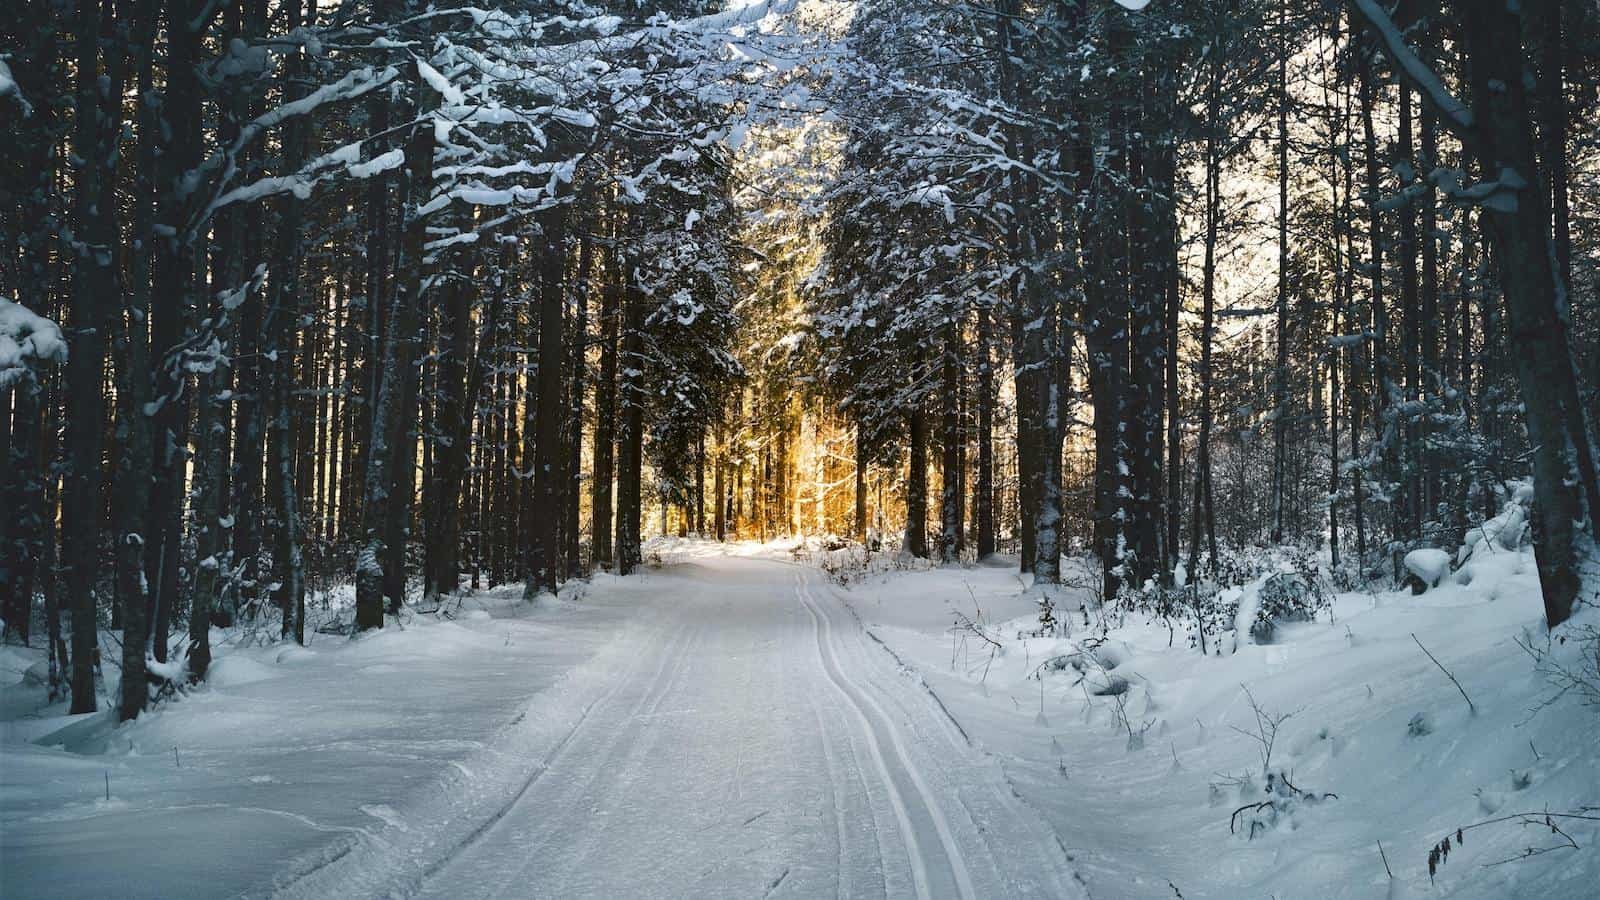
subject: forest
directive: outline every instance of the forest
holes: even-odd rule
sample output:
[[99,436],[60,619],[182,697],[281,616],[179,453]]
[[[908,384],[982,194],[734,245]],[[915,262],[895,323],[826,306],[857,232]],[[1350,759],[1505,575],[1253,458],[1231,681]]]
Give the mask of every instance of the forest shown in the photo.
[[[37,651],[45,702],[126,721],[199,695],[226,647],[356,640],[506,589],[526,604],[651,575],[677,547],[782,542],[874,571],[1001,569],[1019,579],[1037,635],[1067,633],[1095,609],[1155,621],[1214,656],[1236,617],[1214,599],[1282,569],[1340,592],[1425,592],[1466,563],[1474,532],[1530,554],[1543,635],[1600,606],[1600,7],[1582,0],[301,0],[10,0],[0,18],[0,491],[0,610],[6,643]],[[1324,607],[1291,590],[1281,620],[1316,619]],[[949,852],[955,894],[975,891]]]

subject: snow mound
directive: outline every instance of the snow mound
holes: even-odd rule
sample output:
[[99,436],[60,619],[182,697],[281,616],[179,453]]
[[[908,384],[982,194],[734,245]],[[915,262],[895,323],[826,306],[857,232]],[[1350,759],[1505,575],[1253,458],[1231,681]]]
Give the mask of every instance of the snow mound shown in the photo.
[[257,661],[245,656],[235,654],[221,657],[207,671],[207,682],[217,687],[233,687],[279,677],[280,673]]
[[318,654],[314,651],[302,646],[291,645],[284,648],[278,652],[275,659],[276,663],[280,665],[298,663],[308,661],[316,658]]
[[1411,573],[1427,588],[1437,587],[1450,572],[1451,555],[1443,550],[1432,548],[1423,548],[1409,552],[1404,558],[1404,566]]

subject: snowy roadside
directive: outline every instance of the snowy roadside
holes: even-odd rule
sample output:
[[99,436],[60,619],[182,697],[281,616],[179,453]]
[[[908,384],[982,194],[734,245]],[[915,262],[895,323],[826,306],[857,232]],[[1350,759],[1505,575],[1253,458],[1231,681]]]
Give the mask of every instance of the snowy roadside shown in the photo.
[[[1600,866],[1600,820],[1554,819],[1581,849],[1572,849],[1537,816],[1471,828],[1473,824],[1526,812],[1562,813],[1600,806],[1600,713],[1572,694],[1535,713],[1555,692],[1517,640],[1544,646],[1541,601],[1531,553],[1507,551],[1474,560],[1471,584],[1450,581],[1426,593],[1345,593],[1334,597],[1332,619],[1282,627],[1272,644],[1243,643],[1236,652],[1204,657],[1160,622],[1133,616],[1107,633],[1086,624],[1080,596],[1068,598],[1070,638],[1024,637],[1036,624],[1036,610],[1013,570],[977,567],[877,575],[840,591],[872,633],[933,691],[973,741],[1000,760],[1018,793],[1037,807],[1060,835],[1094,896],[1125,898],[1593,897]],[[1283,715],[1266,769],[1250,694],[1270,719]],[[1453,847],[1430,885],[1429,852],[1447,835]],[[1477,712],[1413,639],[1413,632],[1460,682]],[[1600,625],[1600,610],[1590,608],[1564,630]],[[1556,651],[1570,662],[1579,649],[1571,640]]]
[[[0,867],[8,900],[32,897],[215,897],[259,891],[285,878],[285,865],[309,868],[320,858],[381,832],[405,829],[408,810],[432,794],[472,794],[473,784],[495,768],[519,763],[507,757],[527,709],[546,695],[582,693],[570,673],[612,646],[651,596],[651,578],[630,581],[601,576],[580,599],[522,604],[516,586],[472,596],[450,620],[423,615],[358,640],[316,634],[308,647],[285,645],[234,649],[219,655],[208,684],[119,728],[103,715],[67,717],[62,704],[42,708],[43,688],[20,681],[0,690]],[[6,678],[13,682],[27,666],[26,651],[7,647]]]

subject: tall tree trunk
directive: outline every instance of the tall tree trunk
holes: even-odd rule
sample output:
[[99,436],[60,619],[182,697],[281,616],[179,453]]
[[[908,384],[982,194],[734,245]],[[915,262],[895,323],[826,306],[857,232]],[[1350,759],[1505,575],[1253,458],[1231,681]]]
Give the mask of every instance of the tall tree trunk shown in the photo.
[[[1419,248],[1417,202],[1407,199],[1400,207],[1400,241],[1396,251],[1400,264],[1401,343],[1400,356],[1403,396],[1409,410],[1421,395],[1420,374],[1420,312],[1418,258]],[[1414,543],[1420,534],[1421,515],[1417,416],[1407,413],[1403,424],[1397,419],[1395,426],[1396,455],[1399,466],[1399,507],[1396,511],[1396,537]],[[1400,95],[1397,151],[1402,168],[1415,170],[1414,141],[1414,115],[1411,91],[1402,85]]]
[[1158,135],[1167,130],[1176,108],[1174,78],[1159,58],[1144,59],[1138,119],[1131,121],[1126,138],[1133,192],[1129,212],[1129,252],[1125,265],[1128,283],[1126,412],[1122,415],[1128,468],[1128,508],[1124,528],[1127,535],[1127,565],[1121,576],[1136,587],[1161,576],[1164,566],[1162,514],[1164,509],[1162,403],[1167,350],[1165,296],[1169,287],[1169,267],[1176,265],[1176,219],[1172,203],[1176,166],[1175,149]]
[[[298,356],[295,352],[295,340],[301,303],[301,271],[304,254],[302,201],[291,192],[285,196],[275,255],[279,268],[273,280],[272,301],[263,327],[268,341],[267,358],[271,360],[267,468],[268,497],[274,520],[273,580],[277,587],[273,600],[281,615],[281,634],[304,644],[304,572],[301,543],[301,520],[295,481],[294,444],[299,428],[293,405]],[[305,161],[309,122],[292,121],[286,125],[283,138],[283,167],[285,172],[296,172]],[[302,64],[298,51],[287,56],[284,66],[284,97],[291,103],[304,93],[300,83]],[[302,26],[301,0],[291,0],[286,4],[289,30]]]
[[566,412],[562,389],[562,371],[565,367],[564,327],[565,285],[565,231],[567,206],[555,206],[543,213],[540,222],[544,247],[538,311],[539,320],[535,455],[533,468],[535,513],[532,517],[533,534],[524,597],[531,600],[541,592],[555,593],[559,584],[562,560],[560,537],[561,424]]
[[[1522,15],[1492,0],[1470,0],[1464,4],[1466,41],[1470,63],[1473,117],[1481,137],[1480,158],[1498,167],[1501,190],[1512,194],[1514,203],[1489,203],[1483,212],[1495,244],[1495,259],[1516,346],[1515,360],[1533,452],[1535,547],[1548,626],[1553,628],[1570,617],[1580,584],[1584,556],[1595,535],[1600,535],[1600,490],[1593,439],[1579,392],[1569,334],[1570,312],[1566,285],[1561,279],[1552,247],[1549,184],[1537,163],[1530,100],[1521,77],[1523,32],[1540,33],[1543,5],[1526,6]],[[1579,537],[1586,523],[1590,536]]]
[[1276,109],[1277,129],[1278,203],[1277,226],[1277,299],[1275,329],[1275,362],[1273,384],[1272,542],[1279,545],[1284,541],[1286,490],[1286,432],[1288,417],[1288,294],[1289,290],[1288,195],[1289,174],[1288,159],[1288,108],[1290,103],[1287,75],[1290,37],[1287,33],[1287,4],[1280,4],[1278,11]]
[[622,343],[620,359],[621,377],[618,392],[620,415],[615,551],[618,574],[629,575],[642,563],[641,533],[643,444],[645,389],[642,378],[645,363],[643,334],[644,318],[643,301],[631,284],[631,276],[624,273]]
[[[0,527],[0,608],[8,633],[29,644],[34,597],[41,585],[49,595],[50,570],[40,568],[55,524],[55,507],[45,502],[53,476],[45,473],[54,456],[45,452],[45,444],[51,444],[42,378],[27,378],[0,399],[0,423],[10,417],[10,443],[0,500],[13,512]],[[58,170],[57,150],[62,138],[57,103],[38,103],[15,129],[22,153],[5,187],[16,192],[19,210],[16,234],[23,245],[17,270],[17,301],[31,309],[53,315],[51,265]],[[33,64],[13,69],[21,97],[58,93],[67,82],[60,54],[60,37],[54,22],[67,22],[71,8],[60,0],[24,6]],[[54,631],[47,635],[47,654],[54,663]],[[57,671],[51,666],[49,687],[54,701]]]
[[101,77],[100,39],[106,38],[108,54],[117,55],[111,4],[93,0],[78,0],[76,22],[76,85],[73,144],[76,167],[74,207],[76,264],[68,336],[66,448],[69,456],[62,503],[62,560],[70,606],[72,714],[96,711],[97,621],[100,544],[103,525],[100,495],[105,394],[102,375],[111,312],[121,307],[115,260],[118,243],[116,204],[104,201],[112,196],[116,179],[116,138],[121,126],[120,87]]
[[[1529,88],[1522,77],[1524,34],[1546,31],[1543,6],[1508,7],[1496,0],[1466,0],[1461,5],[1471,99],[1470,119],[1463,120],[1454,107],[1437,110],[1455,125],[1486,171],[1495,171],[1494,193],[1484,205],[1483,217],[1493,241],[1494,254],[1515,347],[1514,357],[1532,449],[1535,500],[1533,518],[1534,543],[1548,627],[1553,628],[1570,618],[1593,537],[1600,533],[1600,489],[1592,436],[1582,404],[1568,330],[1568,295],[1554,256],[1548,179],[1538,163]],[[1415,58],[1391,31],[1383,48],[1403,71]],[[1356,7],[1380,30],[1394,27],[1371,0],[1356,0]],[[1423,95],[1438,106],[1442,90]]]
[[626,282],[625,272],[619,267],[620,255],[614,246],[607,252],[606,281],[601,293],[599,367],[595,390],[595,426],[593,444],[591,513],[592,555],[596,569],[613,562],[613,489],[615,453],[615,427],[617,419],[617,358],[621,311],[620,299]]
[[[1373,120],[1376,86],[1367,56],[1363,55],[1358,69],[1359,91],[1364,148],[1370,257],[1368,261],[1372,375],[1373,424],[1378,462],[1377,477],[1382,484],[1393,485],[1396,476],[1395,453],[1398,439],[1392,409],[1397,396],[1389,355],[1388,310],[1384,290],[1384,247],[1382,213],[1378,201],[1382,188],[1378,145]],[[1391,535],[1396,524],[1394,507],[1391,503]],[[1357,478],[1369,477],[1367,472],[1358,472]]]
[[1220,103],[1220,66],[1213,60],[1207,88],[1208,125],[1205,139],[1204,258],[1202,272],[1201,360],[1199,384],[1200,404],[1200,422],[1196,450],[1196,470],[1190,533],[1190,551],[1187,567],[1187,582],[1193,585],[1199,558],[1201,535],[1203,529],[1209,554],[1208,569],[1214,568],[1218,561],[1212,486],[1211,433],[1213,422],[1212,396],[1213,382],[1212,366],[1215,301],[1216,254],[1220,213],[1220,166],[1216,136]]
[[927,533],[927,424],[925,412],[918,403],[907,413],[909,436],[909,461],[906,488],[906,518],[903,547],[911,555],[920,558],[928,558]]
[[[976,399],[977,403],[977,468],[973,503],[977,559],[982,560],[997,552],[995,510],[995,462],[993,436],[996,386],[994,372],[992,315],[987,303],[978,306],[978,347]],[[864,520],[864,504],[860,516]]]
[[727,516],[728,506],[726,492],[726,468],[727,470],[725,435],[723,428],[719,423],[716,430],[713,462],[714,472],[713,500],[715,504],[713,515],[716,541],[723,542],[727,537]]
[[940,513],[941,527],[939,553],[941,562],[958,563],[963,547],[964,494],[960,474],[964,466],[965,439],[961,425],[960,392],[961,383],[960,330],[956,323],[946,326],[945,347],[941,368],[941,437],[942,448]]
[[863,426],[858,422],[855,429],[854,442],[854,504],[853,531],[855,539],[864,543],[867,538],[867,513],[866,476],[868,465],[866,446],[863,436]]
[[414,467],[399,438],[409,427],[416,396],[414,356],[420,313],[426,219],[419,211],[431,193],[434,132],[430,121],[413,128],[405,148],[407,207],[397,288],[389,315],[371,423],[362,509],[362,542],[356,564],[356,628],[362,630],[382,627],[386,592],[392,609],[397,604],[392,589],[393,574],[385,571],[403,558],[403,547],[390,547],[397,534],[402,536],[412,497],[395,495],[397,485],[409,488],[412,480],[398,471]]
[[[428,528],[431,543],[437,541],[433,566],[425,579],[425,589],[430,599],[436,602],[441,595],[454,592],[458,586],[461,555],[460,524],[463,513],[460,501],[472,440],[469,410],[480,409],[479,400],[493,343],[497,339],[505,295],[504,283],[497,280],[488,308],[484,315],[470,363],[461,359],[468,349],[467,339],[470,315],[469,292],[461,287],[452,296],[453,306],[447,313],[444,331],[454,362],[441,365],[441,388],[440,405],[443,418],[441,428],[449,440],[441,447],[437,465],[436,496],[432,509],[435,518]],[[467,379],[464,386],[459,383],[463,368]]]
[[591,235],[595,220],[591,215],[585,224],[580,244],[568,366],[571,375],[569,387],[569,406],[564,437],[566,451],[564,505],[565,518],[563,530],[565,578],[577,578],[582,572],[580,529],[580,511],[583,482],[582,469],[583,423],[584,418],[589,324],[589,298],[594,282],[594,241]]

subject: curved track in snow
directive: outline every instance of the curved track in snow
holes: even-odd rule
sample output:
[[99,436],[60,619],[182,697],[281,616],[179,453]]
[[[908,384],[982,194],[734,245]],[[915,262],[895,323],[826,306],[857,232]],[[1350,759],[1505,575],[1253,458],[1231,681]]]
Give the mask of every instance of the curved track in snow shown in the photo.
[[1010,791],[997,762],[971,746],[923,686],[871,639],[831,587],[814,570],[773,562],[711,556],[645,576],[660,583],[652,608],[628,623],[613,642],[557,688],[537,696],[491,747],[461,765],[463,774],[397,814],[396,821],[299,864],[273,891],[277,896],[406,896],[447,898],[594,897],[1083,897],[1055,834]]

